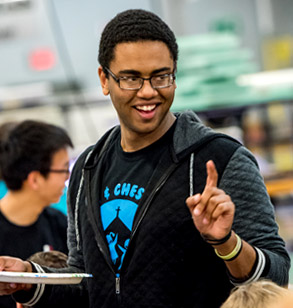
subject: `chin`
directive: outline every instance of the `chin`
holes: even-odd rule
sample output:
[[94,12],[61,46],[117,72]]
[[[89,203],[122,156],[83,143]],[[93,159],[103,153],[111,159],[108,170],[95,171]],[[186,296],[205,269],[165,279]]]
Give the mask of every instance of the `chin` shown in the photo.
[[51,204],[53,204],[54,202],[54,204],[59,202],[61,197],[60,195],[59,197],[55,197],[57,198],[51,200]]

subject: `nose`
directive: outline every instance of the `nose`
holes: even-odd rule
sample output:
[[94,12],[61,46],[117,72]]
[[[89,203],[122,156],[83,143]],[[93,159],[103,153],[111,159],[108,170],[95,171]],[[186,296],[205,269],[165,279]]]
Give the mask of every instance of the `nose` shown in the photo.
[[70,176],[70,172],[66,173],[66,182],[68,180]]
[[71,173],[69,169],[68,171],[64,173],[65,177],[64,178],[64,182],[68,181],[69,177],[70,177],[70,173]]
[[141,88],[137,91],[137,96],[143,98],[151,98],[157,95],[157,90],[152,87],[150,81],[151,80],[143,80],[143,84]]

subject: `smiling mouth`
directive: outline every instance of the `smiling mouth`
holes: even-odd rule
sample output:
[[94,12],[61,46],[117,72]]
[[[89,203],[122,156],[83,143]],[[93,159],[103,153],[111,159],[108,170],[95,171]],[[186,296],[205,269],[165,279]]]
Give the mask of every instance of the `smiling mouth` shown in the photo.
[[153,104],[151,105],[145,105],[135,106],[135,107],[138,111],[149,112],[154,110],[157,106],[157,104]]

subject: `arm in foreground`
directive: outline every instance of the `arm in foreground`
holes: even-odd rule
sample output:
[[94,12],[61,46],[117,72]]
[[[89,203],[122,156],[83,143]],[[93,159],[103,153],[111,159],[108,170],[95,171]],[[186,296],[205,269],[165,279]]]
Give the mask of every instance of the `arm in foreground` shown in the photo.
[[[233,156],[226,168],[220,183],[221,189],[217,187],[217,173],[212,161],[207,163],[207,182],[203,193],[188,198],[187,203],[192,215],[195,225],[204,237],[211,239],[210,243],[221,256],[226,256],[237,247],[237,234],[239,235],[242,245],[240,251],[235,258],[229,261],[224,261],[231,276],[231,282],[235,284],[256,280],[260,277],[270,279],[281,285],[286,285],[288,281],[288,273],[290,265],[290,259],[286,250],[284,241],[279,237],[273,206],[268,195],[263,181],[254,158],[248,150],[241,147]],[[224,238],[232,230],[230,238],[224,243],[220,245],[214,241]]]
[[[217,242],[228,235],[232,229],[235,210],[235,206],[230,197],[222,190],[217,187],[218,175],[216,168],[213,161],[208,161],[206,165],[207,171],[207,176],[206,185],[202,194],[197,194],[188,198],[186,201],[187,205],[190,210],[195,225],[204,238],[213,246],[221,256],[225,256],[232,252],[236,245],[237,239],[235,232],[232,231],[231,236],[223,243],[217,246]],[[234,277],[240,279],[247,277],[252,269],[256,259],[256,254],[254,249],[247,243],[243,240],[241,251],[237,258],[225,262],[230,274]]]

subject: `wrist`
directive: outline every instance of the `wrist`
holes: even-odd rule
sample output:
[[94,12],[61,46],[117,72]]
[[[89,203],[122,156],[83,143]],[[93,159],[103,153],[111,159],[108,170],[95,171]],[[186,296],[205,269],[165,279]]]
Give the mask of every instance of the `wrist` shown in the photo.
[[25,272],[31,273],[32,272],[33,272],[32,266],[30,262],[28,261],[24,261],[25,268]]
[[217,256],[225,261],[231,261],[237,258],[240,253],[242,249],[242,246],[243,244],[241,239],[234,231],[230,239],[225,243],[219,246],[213,247],[215,248],[215,252]]
[[209,244],[213,246],[216,246],[221,245],[227,242],[231,237],[232,233],[232,229],[230,229],[230,230],[227,234],[227,235],[222,238],[218,239],[212,238],[211,237],[204,234],[201,234],[201,237]]

